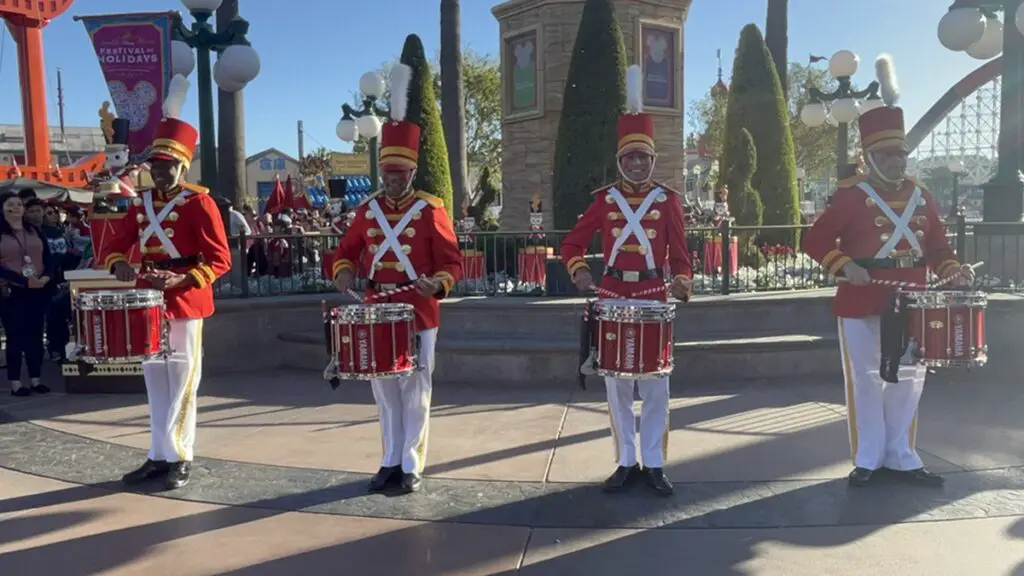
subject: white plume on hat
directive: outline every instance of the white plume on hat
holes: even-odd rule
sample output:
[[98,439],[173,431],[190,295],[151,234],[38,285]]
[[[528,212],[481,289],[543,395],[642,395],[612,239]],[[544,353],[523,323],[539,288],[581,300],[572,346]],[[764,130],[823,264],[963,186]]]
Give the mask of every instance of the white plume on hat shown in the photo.
[[163,104],[163,111],[165,118],[169,118],[180,119],[181,111],[190,85],[188,80],[184,75],[178,74],[173,77],[169,85],[167,95]]
[[392,68],[390,76],[391,91],[390,98],[390,115],[392,120],[396,122],[400,122],[405,120],[407,114],[409,93],[412,77],[412,68],[405,64],[399,63]]
[[628,67],[626,71],[626,81],[627,95],[626,104],[627,112],[631,114],[637,114],[641,113],[643,108],[642,99],[642,68],[635,64]]
[[894,67],[894,63],[891,55],[887,54],[882,54],[877,59],[875,64],[876,72],[876,76],[880,86],[881,97],[886,106],[895,106],[899,100],[900,92]]

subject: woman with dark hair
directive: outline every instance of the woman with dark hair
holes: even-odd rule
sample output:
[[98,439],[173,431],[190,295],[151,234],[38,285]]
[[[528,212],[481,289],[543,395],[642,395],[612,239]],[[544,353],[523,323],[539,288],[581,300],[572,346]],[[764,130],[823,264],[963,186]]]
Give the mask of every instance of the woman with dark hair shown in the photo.
[[[22,199],[14,193],[0,194],[0,207],[3,213],[0,219],[0,281],[4,283],[2,294],[4,301],[0,309],[0,313],[7,338],[6,354],[8,379],[11,384],[11,394],[15,396],[27,396],[34,392],[45,395],[50,389],[40,383],[41,369],[43,358],[43,327],[50,293],[45,289],[54,275],[54,264],[46,239],[38,228],[25,221],[25,211]],[[24,356],[31,384],[25,387],[21,382],[22,355]]]

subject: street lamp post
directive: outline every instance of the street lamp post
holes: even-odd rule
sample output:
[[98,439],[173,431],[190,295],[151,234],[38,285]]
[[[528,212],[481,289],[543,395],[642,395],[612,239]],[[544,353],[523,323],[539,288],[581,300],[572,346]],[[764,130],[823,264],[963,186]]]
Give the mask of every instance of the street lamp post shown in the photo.
[[950,220],[955,220],[960,212],[960,189],[961,179],[966,170],[964,163],[958,159],[950,159],[947,165],[952,177],[952,191],[951,198],[952,204],[949,216]]
[[[871,82],[866,89],[858,91],[852,88],[851,79],[858,69],[859,57],[850,50],[840,50],[831,57],[829,63],[829,70],[838,83],[838,87],[828,94],[813,86],[808,86],[810,101],[801,111],[801,119],[808,127],[819,127],[831,119],[837,126],[838,131],[836,149],[836,177],[841,180],[846,166],[849,162],[849,123],[855,120],[862,113],[882,105],[878,92],[879,86],[877,81]],[[826,102],[831,104],[829,108],[825,107]]]
[[[180,0],[195,20],[190,28],[185,26],[179,14],[174,20],[174,39],[172,43],[172,73],[187,76],[198,66],[198,92],[201,178],[201,185],[216,191],[217,179],[217,161],[213,103],[213,81],[225,92],[236,92],[242,89],[258,75],[260,68],[259,56],[246,39],[250,23],[241,18],[234,19],[221,33],[215,32],[209,21],[223,0]],[[215,52],[219,55],[215,64],[211,67],[210,52]]]
[[[1019,97],[1024,86],[1024,12],[1021,8],[1022,0],[955,0],[938,25],[938,39],[948,50],[965,52],[976,59],[987,60],[1003,54],[997,172],[991,181],[982,186],[984,192],[983,219],[987,222],[1019,222],[1024,220],[1024,185],[1021,178],[1021,155],[1024,151],[1024,105]],[[1005,26],[995,15],[1001,11],[1007,21],[1013,16],[1014,26]]]
[[368,72],[361,77],[359,84],[360,90],[363,97],[362,109],[357,110],[346,104],[342,105],[343,115],[337,126],[336,131],[338,137],[345,142],[354,142],[361,137],[368,140],[368,151],[370,158],[370,179],[374,190],[379,189],[378,140],[382,126],[381,117],[386,116],[386,112],[377,108],[377,101],[383,97],[386,88],[384,78],[376,72]]

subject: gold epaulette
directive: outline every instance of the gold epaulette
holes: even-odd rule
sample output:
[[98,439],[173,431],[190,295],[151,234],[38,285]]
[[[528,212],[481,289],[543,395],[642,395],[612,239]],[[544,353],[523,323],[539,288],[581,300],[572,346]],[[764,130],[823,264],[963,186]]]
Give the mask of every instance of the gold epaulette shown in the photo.
[[355,207],[360,208],[367,204],[372,200],[376,198],[381,195],[383,191],[379,190],[372,193]]
[[426,202],[433,208],[442,208],[444,204],[443,200],[425,191],[418,190],[414,192],[414,196],[418,199],[424,200]]
[[205,187],[199,185],[188,183],[183,183],[181,186],[183,189],[188,190],[196,194],[209,194],[209,189]]
[[865,182],[869,179],[865,174],[858,174],[839,181],[837,185],[838,189],[849,188],[854,187],[860,183]]
[[907,176],[907,180],[911,182],[917,187],[926,192],[930,192],[927,187],[922,181],[917,178],[913,176]]
[[615,185],[613,182],[613,184],[609,184],[601,187],[593,191],[593,192],[590,194],[595,196],[601,192],[605,191],[609,189]]
[[662,183],[656,181],[652,181],[652,188],[661,188],[664,192],[673,194],[678,196],[680,195],[678,191]]

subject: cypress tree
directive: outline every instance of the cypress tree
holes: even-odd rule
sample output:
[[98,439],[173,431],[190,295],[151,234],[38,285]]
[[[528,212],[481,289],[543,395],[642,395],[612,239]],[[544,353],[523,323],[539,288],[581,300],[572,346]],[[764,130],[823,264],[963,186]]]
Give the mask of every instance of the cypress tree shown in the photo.
[[737,224],[743,226],[758,226],[762,224],[763,218],[763,205],[758,193],[751,185],[751,179],[757,165],[757,156],[756,147],[750,132],[742,128],[738,141],[729,142],[729,156],[731,163],[726,172],[726,180],[729,191],[728,201],[730,213],[736,220]]
[[621,32],[611,0],[586,0],[569,67],[555,149],[553,189],[555,227],[562,230],[572,228],[592,200],[591,192],[612,180],[618,173],[616,163],[616,122],[625,105],[625,80],[626,54]]
[[416,124],[421,128],[420,153],[416,176],[413,186],[417,189],[425,191],[442,199],[450,218],[453,212],[453,190],[448,159],[448,155],[440,112],[435,94],[433,78],[421,39],[416,34],[410,34],[406,39],[401,56],[400,62],[410,67],[413,73],[409,93],[407,120]]
[[[795,225],[800,224],[799,197],[796,179],[796,163],[788,110],[778,75],[760,30],[752,23],[742,29],[735,56],[726,117],[726,142],[742,142],[741,130],[747,129],[756,147],[757,163],[751,182],[753,189],[757,191],[763,204],[763,225]],[[797,247],[799,230],[790,231],[772,231],[761,234],[761,243],[782,243]],[[741,153],[742,148],[727,147],[722,164],[728,167],[735,163],[730,153]]]

